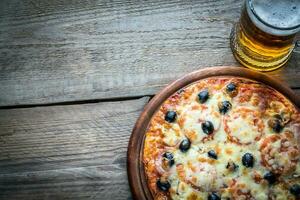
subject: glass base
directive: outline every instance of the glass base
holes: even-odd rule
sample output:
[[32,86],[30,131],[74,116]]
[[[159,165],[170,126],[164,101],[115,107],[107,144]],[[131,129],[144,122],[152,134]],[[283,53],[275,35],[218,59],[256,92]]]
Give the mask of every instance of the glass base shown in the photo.
[[251,69],[259,71],[272,71],[281,68],[288,60],[291,54],[293,48],[291,48],[291,51],[286,55],[276,59],[274,59],[270,61],[270,59],[258,54],[258,53],[251,50],[251,48],[241,44],[240,39],[239,41],[240,35],[240,29],[238,22],[232,29],[231,31],[230,38],[230,46],[234,56],[235,56],[236,60],[242,64],[244,66]]

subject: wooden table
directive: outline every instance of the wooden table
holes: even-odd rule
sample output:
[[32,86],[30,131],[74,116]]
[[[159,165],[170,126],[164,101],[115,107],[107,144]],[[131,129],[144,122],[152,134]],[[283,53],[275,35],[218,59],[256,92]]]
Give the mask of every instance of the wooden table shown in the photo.
[[[171,81],[191,71],[209,66],[228,65],[239,65],[233,58],[229,45],[229,34],[234,22],[240,17],[241,0],[191,0],[187,1],[161,0],[138,1],[56,0],[51,1],[43,0],[1,0],[0,5],[0,181],[0,199],[99,199],[116,200],[131,199],[126,172],[126,154],[128,141],[134,124],[144,106],[153,95]],[[300,95],[300,54],[294,54],[286,67],[278,71],[269,74],[285,81]]]

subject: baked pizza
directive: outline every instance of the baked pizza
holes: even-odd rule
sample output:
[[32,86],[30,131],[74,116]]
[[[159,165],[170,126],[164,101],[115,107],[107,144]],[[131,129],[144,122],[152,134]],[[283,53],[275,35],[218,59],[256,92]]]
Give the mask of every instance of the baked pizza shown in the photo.
[[195,200],[217,200],[221,199],[228,200],[291,200],[300,199],[300,164],[299,160],[300,144],[300,112],[290,101],[277,91],[261,83],[246,79],[231,77],[215,77],[196,82],[182,89],[171,96],[163,103],[153,116],[146,131],[143,153],[143,163],[149,189],[156,200],[178,199]]

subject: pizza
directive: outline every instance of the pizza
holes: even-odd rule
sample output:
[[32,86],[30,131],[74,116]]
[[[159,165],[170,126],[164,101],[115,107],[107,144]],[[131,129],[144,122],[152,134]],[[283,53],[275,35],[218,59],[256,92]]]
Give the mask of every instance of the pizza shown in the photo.
[[293,200],[300,199],[300,112],[289,100],[277,91],[270,87],[261,83],[242,78],[230,77],[212,77],[194,83],[178,91],[163,102],[151,119],[146,132],[143,151],[143,159],[144,169],[148,186],[155,200],[179,199],[188,200],[217,200],[221,199],[228,200]]

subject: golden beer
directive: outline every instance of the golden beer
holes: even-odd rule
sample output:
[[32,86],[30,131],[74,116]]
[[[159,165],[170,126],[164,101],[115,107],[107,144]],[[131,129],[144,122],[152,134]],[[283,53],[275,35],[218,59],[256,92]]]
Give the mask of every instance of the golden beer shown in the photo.
[[300,0],[246,0],[245,5],[242,10],[240,21],[235,26],[232,31],[230,40],[233,53],[237,60],[243,65],[249,68],[261,71],[269,71],[277,69],[284,65],[288,60],[295,45],[294,39],[300,28]]

